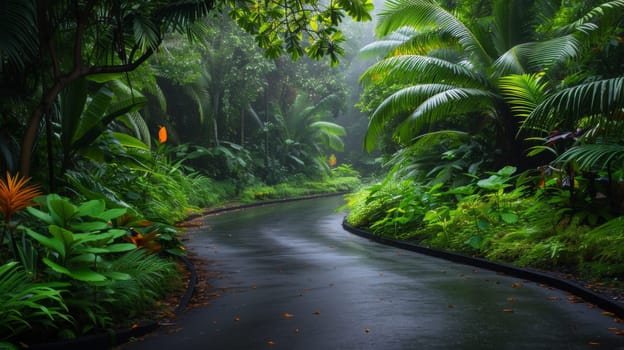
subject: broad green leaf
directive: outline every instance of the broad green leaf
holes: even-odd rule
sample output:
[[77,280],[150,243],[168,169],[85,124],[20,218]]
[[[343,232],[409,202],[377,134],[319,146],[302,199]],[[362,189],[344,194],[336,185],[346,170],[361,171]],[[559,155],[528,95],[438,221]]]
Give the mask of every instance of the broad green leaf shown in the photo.
[[123,229],[112,229],[106,232],[114,239],[118,239],[116,238],[122,237],[128,234],[128,231]]
[[497,172],[498,175],[506,177],[510,177],[512,175],[516,172],[517,168],[512,166],[506,166],[502,168]]
[[511,224],[517,223],[519,219],[518,215],[514,213],[501,212],[500,215],[501,219],[506,223]]
[[99,214],[105,210],[105,201],[97,199],[99,200],[92,200],[85,202],[78,206],[77,211],[79,216],[88,216],[95,217]]
[[119,272],[113,271],[103,271],[102,274],[112,280],[131,280],[132,278],[132,276],[126,273]]
[[90,264],[96,264],[101,263],[103,259],[99,256],[94,254],[88,253],[84,253],[86,254],[78,254],[73,256],[67,260],[68,265],[69,264],[81,264],[85,263]]
[[80,244],[84,244],[89,243],[90,246],[103,246],[108,244],[113,241],[113,236],[108,232],[88,232],[86,233],[78,233],[74,234],[74,239]]
[[24,227],[26,233],[37,241],[44,246],[50,249],[59,254],[63,259],[66,255],[65,246],[63,242],[53,237],[48,237],[40,234],[28,228]]
[[66,199],[54,199],[49,201],[48,206],[51,215],[57,225],[65,227],[67,225],[68,221],[72,219],[76,212],[76,207],[72,204]]
[[45,264],[51,268],[56,272],[70,276],[70,272],[67,268],[56,263],[46,257],[45,256],[42,260]]
[[82,247],[82,248],[75,249],[76,253],[83,254],[94,254],[96,255],[101,254],[105,254],[109,253],[109,249],[102,247]]
[[89,101],[86,109],[81,117],[80,124],[71,142],[75,145],[77,141],[84,137],[87,132],[95,127],[99,123],[101,118],[105,113],[114,97],[114,93],[107,87],[103,85],[94,95],[93,93],[90,101]]
[[491,175],[489,178],[480,180],[477,182],[477,186],[478,186],[482,188],[492,190],[496,190],[507,187],[512,185],[510,185],[505,183],[506,180],[502,178],[497,175]]
[[113,208],[115,209],[110,209],[98,214],[96,217],[104,220],[108,222],[109,221],[116,218],[126,214],[127,210],[126,208]]
[[487,230],[489,227],[490,226],[488,221],[479,219],[477,221],[477,225],[479,229],[483,230]]
[[130,251],[136,249],[135,245],[131,243],[120,243],[116,244],[113,244],[101,247],[87,247],[77,250],[81,253],[103,254],[116,253]]
[[107,281],[106,276],[91,270],[87,268],[82,267],[80,268],[70,270],[70,276],[77,280],[88,282],[98,282]]
[[136,148],[148,151],[150,150],[148,145],[147,145],[138,139],[130,135],[124,133],[114,132],[113,131],[113,135],[120,143],[120,144],[126,147]]
[[483,241],[482,237],[480,236],[473,236],[464,242],[468,244],[472,247],[476,249],[480,249],[482,245]]
[[26,210],[32,215],[48,224],[52,224],[54,223],[53,219],[51,215],[38,209],[31,206],[32,207],[27,207]]
[[68,268],[60,265],[54,262],[47,258],[43,258],[43,262],[52,269],[57,272],[68,276],[74,279],[86,282],[101,282],[107,280],[106,276],[96,272],[84,267],[74,268]]
[[97,221],[92,221],[88,222],[83,222],[79,223],[71,224],[69,228],[73,231],[76,232],[84,232],[101,231],[106,229],[110,227],[109,226],[107,222]]

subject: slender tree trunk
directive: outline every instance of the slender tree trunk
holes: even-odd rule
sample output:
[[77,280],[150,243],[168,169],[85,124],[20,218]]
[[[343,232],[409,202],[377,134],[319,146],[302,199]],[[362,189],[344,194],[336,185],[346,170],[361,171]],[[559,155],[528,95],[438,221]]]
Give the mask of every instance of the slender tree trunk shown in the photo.
[[219,142],[218,123],[217,119],[218,117],[220,95],[219,93],[218,93],[213,96],[213,129],[214,141],[216,146],[219,146]]
[[241,108],[240,115],[240,144],[243,148],[244,147],[245,139],[245,113],[243,108]]
[[25,177],[30,177],[30,168],[32,156],[34,149],[33,149],[36,139],[39,134],[39,129],[43,115],[47,111],[48,111],[62,89],[66,85],[61,81],[57,81],[44,95],[39,105],[35,108],[31,114],[26,131],[22,140],[20,163],[20,173]]
[[56,192],[55,180],[54,165],[54,159],[53,148],[52,141],[53,143],[52,132],[52,125],[50,119],[50,115],[49,110],[45,113],[46,137],[47,148],[48,166],[48,173],[49,191],[53,193]]

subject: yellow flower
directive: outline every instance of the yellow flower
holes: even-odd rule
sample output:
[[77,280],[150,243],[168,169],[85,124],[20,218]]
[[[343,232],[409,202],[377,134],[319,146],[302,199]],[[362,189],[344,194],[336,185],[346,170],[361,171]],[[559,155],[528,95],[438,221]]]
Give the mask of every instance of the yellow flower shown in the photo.
[[31,178],[20,178],[19,173],[13,178],[8,171],[6,174],[6,179],[0,181],[0,211],[3,213],[5,222],[8,223],[12,215],[16,212],[29,206],[34,205],[33,198],[42,194],[39,189],[39,185],[27,185],[30,179]]
[[333,153],[329,158],[328,163],[330,167],[335,167],[337,163],[337,159],[335,155]]

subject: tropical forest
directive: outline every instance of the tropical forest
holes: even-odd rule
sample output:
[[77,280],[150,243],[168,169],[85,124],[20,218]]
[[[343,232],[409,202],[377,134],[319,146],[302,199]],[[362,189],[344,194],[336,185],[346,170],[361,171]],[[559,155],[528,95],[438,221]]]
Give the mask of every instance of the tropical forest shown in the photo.
[[190,254],[185,247],[186,221],[211,209],[325,195],[344,196],[344,224],[381,237],[506,264],[566,275],[604,286],[624,295],[624,56],[624,0],[284,0],[280,1],[194,0],[2,0],[0,10],[0,348],[17,349],[126,328],[158,315],[165,299],[185,288],[184,262]]

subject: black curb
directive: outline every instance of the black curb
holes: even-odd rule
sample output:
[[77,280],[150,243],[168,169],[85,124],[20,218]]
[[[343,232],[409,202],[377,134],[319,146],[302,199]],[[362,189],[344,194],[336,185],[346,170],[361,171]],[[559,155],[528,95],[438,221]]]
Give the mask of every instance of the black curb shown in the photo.
[[573,294],[592,304],[612,313],[619,318],[624,318],[624,305],[597,293],[574,282],[537,271],[529,269],[469,256],[430,248],[416,244],[375,235],[367,231],[349,225],[345,220],[342,225],[345,230],[352,233],[376,242],[438,258],[454,262],[486,269],[550,286]]
[[185,310],[192,297],[194,293],[195,287],[197,285],[198,279],[197,271],[193,262],[185,256],[179,256],[177,257],[183,261],[190,272],[190,276],[186,291],[184,295],[182,296],[178,305],[174,310],[175,314],[178,314]]

